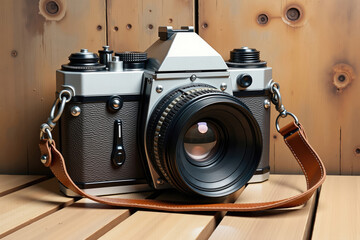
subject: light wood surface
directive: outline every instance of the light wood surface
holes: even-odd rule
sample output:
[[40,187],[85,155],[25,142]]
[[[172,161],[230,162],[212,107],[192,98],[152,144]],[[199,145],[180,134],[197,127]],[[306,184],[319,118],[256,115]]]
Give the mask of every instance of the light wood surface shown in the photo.
[[131,1],[125,0],[108,0],[108,24],[109,28],[108,33],[108,40],[110,47],[116,51],[144,51],[154,42],[158,39],[158,26],[173,26],[175,30],[183,26],[194,26],[194,0],[168,0],[164,1],[154,0],[135,0]]
[[[1,31],[0,46],[1,63],[0,68],[0,94],[2,98],[0,102],[0,173],[11,174],[25,174],[29,173],[36,174],[49,173],[48,169],[44,168],[39,159],[38,141],[40,124],[46,121],[49,115],[52,104],[55,98],[55,72],[63,64],[68,62],[68,57],[71,52],[76,52],[83,48],[87,48],[91,51],[96,51],[106,43],[106,13],[104,0],[79,0],[73,1],[55,0],[59,3],[67,3],[65,9],[59,9],[65,12],[65,16],[60,20],[47,20],[44,16],[39,14],[39,1],[17,0],[1,0],[0,5],[0,27]],[[102,30],[97,30],[100,25]]]
[[320,239],[360,239],[360,176],[328,176],[321,190],[313,233],[313,240]]
[[[7,236],[3,239],[84,239],[96,239],[130,216],[130,211],[126,209],[121,209],[100,204],[87,199],[81,199],[70,206],[60,210],[33,223]],[[135,194],[130,194],[116,195],[111,197],[124,198],[147,198],[151,193],[137,193]]]
[[46,178],[44,177],[46,176],[28,175],[0,175],[0,197],[5,195],[36,183]]
[[[285,209],[259,212],[255,213],[245,213],[239,214],[235,213],[224,217],[209,239],[307,239],[310,233],[311,219],[315,204],[313,196],[306,205],[295,209]],[[271,201],[289,197],[298,194],[306,189],[306,185],[304,176],[294,175],[271,175],[270,180],[261,184],[249,184],[245,189],[236,202],[250,202]]]
[[[360,107],[359,95],[360,87],[359,75],[360,71],[359,51],[360,31],[360,15],[355,13],[360,12],[360,2],[355,0],[330,0],[325,2],[308,0],[304,1],[297,0],[293,1],[282,0],[278,1],[258,0],[250,1],[228,0],[219,1],[215,0],[199,0],[199,34],[225,58],[229,60],[229,50],[243,46],[247,46],[260,50],[261,59],[266,60],[273,69],[273,79],[280,83],[283,102],[286,108],[297,116],[307,131],[310,142],[323,159],[327,168],[330,173],[360,174],[360,135],[358,129],[358,123],[360,119],[360,112],[356,110]],[[272,107],[271,130],[271,171],[277,173],[300,173],[300,169],[292,158],[291,154],[274,128],[276,113]],[[302,17],[298,23],[292,24],[286,21],[285,12],[287,8],[293,6],[299,6]],[[345,81],[345,87],[338,91],[339,84],[338,80],[333,83],[335,75],[340,70],[349,75]],[[268,14],[269,21],[265,26],[257,23],[258,14]],[[353,74],[349,73],[343,69],[335,68],[340,63],[344,64],[353,69]],[[287,121],[282,120],[282,124]]]
[[[359,239],[360,235],[359,226],[360,216],[358,199],[360,198],[360,176],[328,176],[322,188],[317,206],[314,196],[306,205],[291,209],[283,209],[253,213],[215,213],[211,212],[181,213],[173,213],[117,208],[96,203],[86,199],[81,199],[74,203],[73,199],[62,196],[59,191],[57,181],[53,179],[44,181],[6,195],[0,198],[0,238],[11,239],[158,239],[211,239],[309,239],[312,233],[312,239]],[[223,201],[252,202],[275,200],[297,194],[305,189],[305,183],[304,176],[284,175],[271,175],[270,180],[260,184],[250,184],[246,188]],[[159,199],[174,200],[188,202],[199,202],[199,200],[186,197],[173,191],[160,192]],[[114,197],[141,198],[156,196],[151,193],[122,194]],[[19,178],[19,176],[8,175],[4,177],[0,175],[1,179],[11,182],[10,178]]]
[[37,220],[56,211],[60,208],[73,203],[73,198],[63,197],[59,191],[57,179],[51,179],[26,188],[4,196],[0,198],[0,238]]
[[205,236],[208,228],[215,228],[215,217],[212,215],[203,215],[189,214],[173,213],[151,212],[139,211],[111,230],[99,239],[148,239],[204,239],[203,233]]
[[[115,227],[103,236],[102,239],[118,239],[121,235],[121,239],[191,239],[207,239],[214,230],[218,221],[225,215],[225,212],[199,214],[191,213],[171,213],[148,211],[137,211],[137,212],[124,221],[123,223]],[[171,201],[181,203],[209,203],[208,199],[202,199],[195,197],[187,196],[174,190],[163,192],[157,199],[165,201]],[[244,189],[244,187],[230,196],[216,201],[223,202],[234,202]],[[135,228],[131,226],[138,226]]]

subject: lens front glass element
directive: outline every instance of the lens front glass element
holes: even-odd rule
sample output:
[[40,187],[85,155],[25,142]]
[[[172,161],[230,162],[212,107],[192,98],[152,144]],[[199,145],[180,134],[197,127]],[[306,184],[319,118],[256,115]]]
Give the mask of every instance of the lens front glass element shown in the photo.
[[188,156],[193,160],[197,162],[201,162],[205,161],[211,157],[217,151],[219,139],[219,134],[217,129],[212,123],[206,122],[198,122],[190,127],[187,131],[184,137],[184,148]]

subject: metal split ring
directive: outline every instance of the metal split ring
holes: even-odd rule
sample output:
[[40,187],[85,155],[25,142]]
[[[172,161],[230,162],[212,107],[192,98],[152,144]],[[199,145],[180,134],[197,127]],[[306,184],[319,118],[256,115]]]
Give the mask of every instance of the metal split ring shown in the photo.
[[[45,123],[41,125],[40,132],[40,138],[41,140],[48,139],[49,142],[52,143],[53,139],[50,126],[47,124]],[[47,138],[45,138],[45,133],[47,136]]]
[[273,92],[274,96],[272,99],[272,101],[279,109],[282,105],[282,98],[278,88],[273,88]]
[[75,90],[75,88],[73,86],[69,85],[62,85],[63,88],[70,92],[71,95],[70,96],[72,97],[76,95]]
[[[52,123],[56,123],[60,118],[64,110],[65,104],[69,102],[71,99],[73,95],[73,93],[66,89],[63,89],[59,94],[59,96],[55,101],[52,107],[50,114],[50,119]],[[59,103],[60,103],[59,108],[58,106],[58,111],[56,115],[55,114],[56,109]],[[70,90],[73,91],[74,93],[74,90]],[[66,96],[67,94],[67,98]]]
[[53,142],[53,138],[51,132],[55,126],[57,121],[59,120],[64,110],[66,103],[70,101],[75,94],[75,90],[72,86],[68,85],[63,85],[64,89],[60,92],[58,97],[55,101],[51,109],[50,116],[47,121],[47,122],[41,125],[40,130],[40,139],[43,140],[48,140],[50,144]]
[[299,123],[298,119],[293,113],[289,112],[287,112],[286,110],[282,112],[277,116],[275,124],[276,124],[276,129],[280,134],[279,120],[281,116],[281,118],[285,118],[289,115],[293,118],[297,126]]
[[[61,102],[60,99],[61,98],[57,98],[54,103],[51,110],[50,114],[50,118],[53,123],[56,123],[60,118],[64,110],[66,102],[67,102],[67,98],[64,96],[63,98],[62,96]],[[55,117],[55,112],[57,107],[59,103],[60,101],[60,104],[58,108],[58,110],[56,115]]]
[[270,87],[270,91],[273,95],[274,93],[274,89],[280,90],[280,87],[279,83],[275,82],[272,80],[271,79]]
[[286,114],[286,110],[283,104],[282,103],[282,98],[280,92],[280,86],[277,82],[273,82],[273,80],[270,85],[270,91],[272,94],[271,100],[272,102],[275,106],[277,111],[283,115]]
[[[66,103],[68,103],[71,99],[73,95],[72,94],[69,90],[65,89],[61,91],[60,91],[58,99],[62,101],[63,98],[65,97]],[[69,96],[67,97],[66,97],[62,95],[65,94]]]

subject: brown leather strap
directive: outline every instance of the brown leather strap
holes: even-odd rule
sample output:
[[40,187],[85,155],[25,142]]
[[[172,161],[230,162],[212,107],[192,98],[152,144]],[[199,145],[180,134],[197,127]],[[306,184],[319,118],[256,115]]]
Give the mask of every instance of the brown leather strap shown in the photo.
[[286,208],[298,206],[304,204],[322,184],[325,180],[326,172],[325,168],[319,157],[307,141],[305,135],[304,131],[300,124],[291,123],[281,129],[280,133],[284,136],[284,140],[301,167],[306,179],[307,185],[307,190],[301,194],[277,201],[257,203],[226,203],[204,204],[179,204],[157,200],[143,199],[126,199],[99,197],[90,195],[84,192],[75,185],[67,173],[63,157],[60,152],[56,149],[54,140],[51,144],[46,140],[41,140],[40,145],[41,153],[48,156],[45,166],[49,166],[53,173],[62,184],[76,193],[83,196],[98,202],[110,205],[131,208],[138,208],[177,212],[194,211],[232,211],[236,212],[255,211],[279,208]]

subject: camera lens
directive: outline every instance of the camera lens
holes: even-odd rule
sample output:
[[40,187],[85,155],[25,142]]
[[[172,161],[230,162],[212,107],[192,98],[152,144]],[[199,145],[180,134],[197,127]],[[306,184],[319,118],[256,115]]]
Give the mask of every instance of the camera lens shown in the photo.
[[220,197],[228,195],[236,191],[246,184],[253,175],[259,163],[262,149],[262,140],[260,128],[249,109],[237,98],[208,85],[198,84],[177,89],[164,96],[155,107],[149,119],[146,132],[146,151],[156,171],[174,187],[189,194],[196,194],[208,197]]
[[219,138],[218,140],[219,135],[218,131],[215,126],[211,123],[205,122],[198,122],[190,127],[185,134],[184,139],[184,148],[188,156],[189,156],[193,163],[200,163],[204,162],[210,158],[213,154],[213,153],[217,151]]

